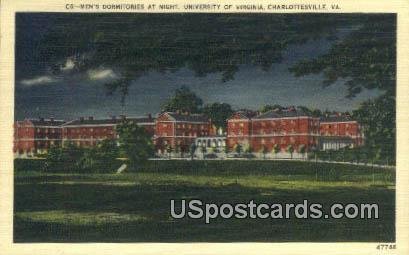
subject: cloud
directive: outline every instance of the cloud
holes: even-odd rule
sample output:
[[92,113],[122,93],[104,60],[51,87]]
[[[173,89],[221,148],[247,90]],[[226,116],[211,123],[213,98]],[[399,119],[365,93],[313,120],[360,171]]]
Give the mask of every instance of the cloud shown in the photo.
[[65,61],[67,62],[60,68],[62,71],[69,71],[73,69],[75,67],[75,63],[74,63],[73,59],[69,58]]
[[113,70],[109,69],[99,69],[95,70],[89,70],[87,73],[89,79],[92,80],[101,80],[110,79],[114,79],[118,77],[116,73]]
[[26,86],[30,86],[41,85],[51,83],[56,81],[56,79],[50,76],[44,75],[45,76],[40,76],[29,79],[25,79],[21,80],[21,84],[25,85]]

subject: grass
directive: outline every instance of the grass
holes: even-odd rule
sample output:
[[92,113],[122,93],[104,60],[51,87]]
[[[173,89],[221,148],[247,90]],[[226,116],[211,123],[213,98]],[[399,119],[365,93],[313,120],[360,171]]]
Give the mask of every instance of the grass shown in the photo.
[[[17,171],[15,178],[15,201],[14,238],[16,242],[240,242],[288,242],[292,241],[317,242],[352,241],[391,242],[395,241],[395,201],[394,170],[373,168],[361,166],[338,166],[326,163],[317,165],[304,162],[271,162],[252,165],[247,161],[230,163],[237,167],[237,172],[227,163],[185,162],[164,161],[141,169],[137,172],[118,175],[107,174],[45,173],[31,169]],[[305,199],[312,203],[322,203],[326,209],[333,203],[377,203],[379,207],[379,219],[226,219],[216,219],[210,224],[205,224],[203,219],[171,219],[170,214],[170,199],[193,199],[193,197],[209,203],[246,203],[251,200],[261,203],[300,203]]]

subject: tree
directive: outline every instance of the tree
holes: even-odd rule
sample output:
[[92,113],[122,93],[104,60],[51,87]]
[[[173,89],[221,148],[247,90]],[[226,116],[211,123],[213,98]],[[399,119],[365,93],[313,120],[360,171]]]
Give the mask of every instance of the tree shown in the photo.
[[396,143],[395,139],[396,135],[396,120],[395,116],[396,112],[395,103],[395,98],[390,95],[384,95],[373,100],[369,100],[363,103],[359,108],[359,109],[353,112],[353,117],[357,119],[362,126],[365,134],[364,146],[366,147],[373,148],[370,150],[377,151],[378,158],[389,159],[394,159],[396,154]]
[[290,145],[287,146],[287,152],[289,152],[291,156],[291,160],[293,158],[294,146],[290,144]]
[[277,155],[280,151],[281,150],[279,145],[278,144],[274,144],[273,147],[272,151],[273,151],[275,158]]
[[224,153],[227,155],[230,151],[230,149],[227,144],[224,146]]
[[179,156],[178,154],[182,153],[181,152],[181,146],[180,145],[176,145],[175,148],[175,150],[174,150],[177,156],[178,155]]
[[105,161],[109,161],[114,159],[118,157],[119,155],[119,149],[116,141],[112,139],[105,139],[97,143],[96,150],[97,156],[103,160]]
[[168,154],[169,159],[171,159],[171,155],[173,151],[173,148],[169,143],[166,147],[166,151]]
[[289,69],[297,76],[322,73],[325,78],[323,85],[328,86],[340,80],[347,86],[349,92],[347,97],[353,97],[359,93],[364,89],[377,89],[384,93],[376,99],[366,101],[353,114],[364,126],[365,140],[366,146],[379,151],[378,156],[385,158],[395,158],[395,149],[396,129],[395,125],[396,103],[396,16],[392,15],[380,16],[369,16],[358,26],[350,33],[333,45],[328,53],[318,57],[302,61]]
[[320,109],[316,109],[312,110],[312,116],[315,117],[322,117],[323,115],[323,114]]
[[238,143],[235,145],[235,152],[239,155],[241,155],[242,151],[242,145]]
[[213,123],[217,128],[221,128],[225,130],[227,122],[227,120],[234,112],[230,105],[226,103],[212,103],[214,104],[209,104],[204,107],[203,112],[203,113],[211,119]]
[[201,146],[201,150],[203,158],[204,160],[205,157],[206,152],[207,154],[207,150],[206,146]]
[[[332,14],[277,14],[273,15],[265,14],[256,15],[248,14],[233,15],[223,14],[178,14],[164,15],[156,14],[148,15],[131,13],[118,16],[107,14],[89,15],[75,14],[70,15],[52,14],[38,14],[33,17],[37,20],[46,19],[49,25],[33,44],[37,52],[26,60],[32,63],[36,60],[50,64],[49,68],[54,72],[58,72],[69,56],[73,59],[75,71],[82,72],[101,67],[114,68],[119,79],[106,83],[109,94],[118,91],[126,95],[133,80],[150,71],[173,72],[183,68],[191,69],[198,77],[211,73],[220,73],[223,81],[232,80],[241,65],[252,65],[267,70],[274,64],[283,60],[282,54],[289,46],[323,38],[329,40],[336,40],[340,28],[352,29],[368,22],[375,24],[392,15]],[[24,52],[19,52],[17,57],[26,57]],[[81,26],[72,26],[66,24],[81,24]],[[21,27],[25,22],[16,22]],[[62,47],[68,43],[70,47]],[[53,54],[48,54],[52,48]]]
[[195,143],[193,142],[190,146],[189,150],[191,158],[192,161],[194,158],[194,157],[196,150],[197,147]]
[[253,151],[253,149],[250,144],[246,144],[244,150],[244,151],[246,154],[254,152]]
[[314,154],[314,158],[316,164],[317,162],[317,155],[318,149],[317,145],[314,144],[310,149]]
[[348,88],[349,93],[348,96],[352,97],[361,92],[363,88],[370,89],[378,89],[387,92],[392,95],[395,95],[396,70],[396,16],[392,15],[377,15],[373,16],[367,16],[363,19],[361,24],[350,33],[335,43],[327,54],[308,60],[301,61],[289,69],[297,76],[322,72],[325,78],[323,85],[328,86],[341,79]]
[[116,131],[119,137],[118,141],[120,149],[122,149],[129,160],[131,167],[135,167],[139,164],[145,161],[154,154],[154,150],[152,142],[151,137],[146,131],[144,127],[141,127],[132,121],[124,121],[116,127]]
[[176,90],[174,96],[171,98],[163,105],[162,110],[164,111],[177,112],[175,111],[194,113],[200,113],[202,109],[203,102],[201,98],[200,98],[186,86],[182,86],[182,87]]
[[310,115],[312,115],[313,112],[314,111],[309,108],[305,106],[297,106],[297,109],[306,113]]
[[303,156],[304,158],[306,151],[306,146],[303,144],[302,143],[299,147],[299,154],[300,152]]
[[268,148],[264,145],[263,144],[261,151],[261,152],[263,155],[263,159],[266,159],[266,155],[268,152]]

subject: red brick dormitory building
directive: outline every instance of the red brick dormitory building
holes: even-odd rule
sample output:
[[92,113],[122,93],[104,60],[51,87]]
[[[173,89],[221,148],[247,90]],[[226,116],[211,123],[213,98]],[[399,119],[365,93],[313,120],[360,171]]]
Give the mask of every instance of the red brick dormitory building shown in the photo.
[[191,145],[197,137],[202,137],[214,135],[214,131],[212,125],[211,120],[205,116],[200,114],[179,113],[173,112],[164,112],[159,115],[156,120],[156,125],[154,138],[154,142],[157,153],[160,154],[166,153],[166,151],[169,147],[173,150],[179,150],[182,152],[188,152]]
[[230,150],[234,150],[238,143],[244,148],[253,152],[259,152],[263,151],[272,152],[274,147],[278,147],[281,152],[285,152],[290,145],[294,148],[294,152],[298,152],[303,147],[306,152],[313,148],[317,148],[318,144],[320,123],[319,118],[312,117],[304,112],[294,108],[289,108],[278,111],[270,111],[259,115],[253,116],[239,112],[234,115],[228,120],[227,139],[227,144]]
[[14,124],[14,141],[13,150],[15,154],[22,155],[32,155],[38,153],[43,153],[47,151],[51,146],[61,146],[62,138],[62,130],[61,125],[65,122],[62,120],[56,120],[52,118],[48,119],[40,118],[38,119],[28,119],[21,121],[16,121]]
[[338,114],[336,117],[331,115],[321,119],[310,115],[310,114],[294,107],[281,110],[274,110],[258,115],[252,112],[236,112],[232,117],[228,119],[227,132],[227,145],[230,151],[234,151],[239,144],[243,149],[257,153],[265,152],[272,153],[274,147],[278,148],[278,153],[285,157],[289,157],[288,147],[292,147],[295,155],[301,156],[301,152],[308,152],[315,149],[327,150],[332,149],[336,150],[347,146],[354,147],[362,145],[363,141],[362,129],[357,121],[353,120],[348,116]]
[[279,111],[271,111],[261,114],[250,111],[239,111],[233,114],[227,121],[227,134],[225,138],[221,133],[217,135],[210,119],[203,115],[174,112],[162,112],[155,118],[149,115],[145,117],[138,118],[114,117],[106,119],[82,118],[66,122],[61,120],[44,119],[16,121],[14,125],[14,146],[13,150],[16,156],[24,156],[44,153],[53,146],[61,146],[68,141],[82,147],[90,147],[105,139],[117,139],[116,126],[126,119],[132,121],[145,128],[152,137],[156,153],[160,155],[165,155],[171,147],[172,152],[188,152],[192,143],[203,146],[206,141],[206,146],[219,146],[218,151],[224,151],[220,146],[226,145],[228,150],[234,152],[236,147],[240,145],[243,151],[250,151],[258,155],[263,151],[269,153],[274,152],[273,148],[278,149],[281,157],[289,157],[288,149],[290,145],[294,149],[294,157],[300,156],[300,151],[309,152],[314,149],[329,150],[336,150],[347,146],[352,147],[361,146],[364,142],[362,129],[358,122],[347,115],[338,114],[330,115],[320,118],[314,117],[299,109],[292,107]]
[[320,149],[327,150],[331,149],[336,150],[347,146],[351,147],[355,147],[363,145],[364,141],[364,137],[362,127],[357,121],[352,119],[349,115],[336,114],[332,114],[321,118],[320,123]]
[[117,139],[116,126],[125,120],[132,121],[140,126],[143,126],[148,133],[153,136],[155,127],[155,120],[149,114],[147,117],[135,118],[127,118],[124,116],[120,116],[119,118],[113,117],[109,119],[95,119],[92,117],[86,118],[81,118],[76,120],[70,121],[62,125],[62,137],[63,143],[67,141],[71,141],[78,146],[82,147],[95,146],[97,142],[106,139]]
[[13,150],[16,156],[30,156],[47,152],[47,150],[53,146],[61,146],[66,142],[71,142],[80,147],[88,147],[95,146],[97,142],[106,139],[117,139],[116,126],[125,120],[133,121],[139,125],[145,127],[146,131],[153,136],[155,129],[155,119],[148,115],[147,117],[135,118],[127,118],[123,116],[106,119],[95,119],[92,117],[84,118],[82,117],[78,119],[66,122],[62,120],[46,119],[41,118],[37,120],[32,120],[16,121],[14,127],[14,146]]

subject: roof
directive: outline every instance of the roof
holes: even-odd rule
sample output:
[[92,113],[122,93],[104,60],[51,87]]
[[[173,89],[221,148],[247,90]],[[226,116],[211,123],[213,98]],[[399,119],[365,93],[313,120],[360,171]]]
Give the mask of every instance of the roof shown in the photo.
[[271,110],[271,111],[266,112],[255,117],[254,119],[260,119],[275,118],[279,118],[282,116],[280,115],[275,111]]
[[59,126],[65,123],[65,121],[63,120],[45,119],[39,118],[41,119],[29,119],[30,122],[33,123],[34,126]]
[[64,126],[68,126],[87,125],[115,125],[119,124],[125,120],[128,121],[132,121],[138,123],[152,123],[154,122],[154,118],[144,117],[139,117],[137,118],[119,118],[99,119],[88,119],[90,118],[79,119],[73,120],[64,124]]
[[321,118],[321,122],[342,122],[351,121],[355,121],[351,116],[343,114],[344,115],[336,115],[332,114],[334,115],[330,115],[322,117]]
[[271,110],[255,117],[253,118],[256,119],[264,119],[277,118],[294,117],[311,116],[311,114],[301,109],[289,108],[288,109],[276,110]]
[[172,112],[165,112],[176,121],[193,122],[208,122],[209,120],[210,119],[206,116],[201,114],[183,114]]
[[229,119],[233,118],[235,116],[239,116],[241,118],[245,119],[249,119],[255,116],[256,116],[257,113],[253,111],[247,110],[239,110],[241,111],[237,111],[234,113],[232,115]]

